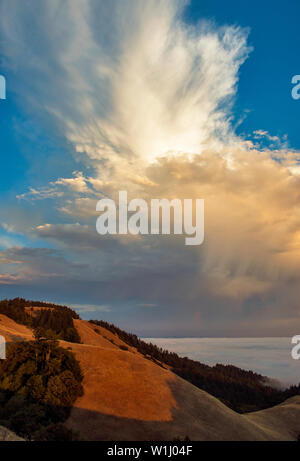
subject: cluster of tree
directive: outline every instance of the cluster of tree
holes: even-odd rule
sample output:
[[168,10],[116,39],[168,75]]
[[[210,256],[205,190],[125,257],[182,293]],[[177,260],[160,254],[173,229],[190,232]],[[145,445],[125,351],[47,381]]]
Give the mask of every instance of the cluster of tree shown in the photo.
[[24,325],[31,326],[31,316],[27,313],[25,309],[26,305],[26,301],[21,298],[14,298],[16,299],[9,300],[5,299],[0,302],[0,314],[3,314],[12,319],[16,322]]
[[[11,300],[4,300],[0,302],[0,314],[4,314],[12,319],[16,322],[35,329],[40,328],[44,331],[44,335],[48,337],[51,336],[55,338],[71,342],[80,342],[80,338],[73,324],[73,320],[81,318],[76,312],[67,306],[60,306],[55,304],[36,301],[31,301],[20,298],[16,298]],[[44,308],[44,309],[34,311],[34,315],[30,315],[26,310],[27,307],[33,309],[33,306]]]
[[32,323],[33,326],[36,330],[38,328],[44,332],[44,336],[49,337],[54,337],[58,339],[62,339],[66,341],[78,343],[80,342],[80,338],[77,331],[74,326],[73,322],[73,318],[70,312],[69,308],[63,307],[55,307],[50,309],[40,310],[37,313],[33,318]]
[[82,395],[82,374],[79,364],[72,353],[59,347],[56,341],[39,340],[25,343],[16,343],[8,345],[7,359],[0,364],[0,425],[7,427],[19,435],[30,440],[73,440],[77,437],[61,423],[68,417],[71,408],[77,398]]
[[65,305],[60,305],[52,303],[38,301],[22,300],[26,303],[24,307],[30,307],[34,306],[35,307],[39,307],[55,309],[57,308],[60,309],[67,311],[73,319],[80,319],[80,317],[74,310],[69,307]]
[[105,328],[115,334],[126,343],[130,346],[134,347],[142,354],[156,363],[161,365],[165,364],[171,367],[172,371],[194,385],[204,390],[218,398],[231,408],[241,413],[263,409],[278,404],[295,395],[300,395],[300,385],[291,387],[285,390],[276,389],[270,385],[268,385],[265,377],[251,371],[247,371],[231,365],[226,365],[218,364],[212,367],[186,357],[182,358],[175,353],[169,352],[150,343],[146,343],[135,335],[126,332],[113,325],[103,321],[91,321],[91,323]]

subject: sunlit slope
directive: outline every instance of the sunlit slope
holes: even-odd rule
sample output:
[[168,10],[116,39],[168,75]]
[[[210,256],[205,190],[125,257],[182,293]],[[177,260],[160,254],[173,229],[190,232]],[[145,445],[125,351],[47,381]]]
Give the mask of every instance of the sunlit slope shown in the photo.
[[112,349],[119,349],[120,346],[124,346],[131,350],[135,350],[126,345],[121,339],[103,327],[97,326],[88,322],[83,320],[79,320],[75,319],[74,324],[78,332],[80,337],[83,344],[91,345],[95,345],[101,347]]
[[25,326],[17,323],[13,320],[2,314],[0,314],[0,335],[4,337],[7,342],[22,341],[26,340],[27,341],[33,339],[32,331]]
[[300,397],[291,399],[284,404],[271,409],[247,415],[240,415],[231,410],[215,398],[163,368],[146,359],[133,349],[126,351],[119,349],[124,343],[117,337],[103,328],[97,327],[97,334],[94,325],[79,320],[75,322],[83,344],[69,344],[80,362],[84,373],[84,396],[78,399],[68,421],[68,426],[80,432],[86,440],[171,440],[188,436],[192,440],[295,440],[300,430]]

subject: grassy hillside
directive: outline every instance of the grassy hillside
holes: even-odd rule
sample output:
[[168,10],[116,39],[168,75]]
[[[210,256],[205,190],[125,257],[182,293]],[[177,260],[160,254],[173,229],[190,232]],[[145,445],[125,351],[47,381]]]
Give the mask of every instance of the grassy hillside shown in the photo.
[[[8,348],[8,360],[0,362],[0,426],[5,426],[21,437],[37,440],[170,440],[187,437],[191,440],[296,440],[300,431],[300,396],[283,401],[291,393],[299,394],[299,387],[282,393],[262,384],[263,376],[234,367],[217,366],[211,367],[173,354],[143,342],[137,337],[104,322],[87,322],[82,320],[69,308],[17,299],[0,303],[2,312],[9,313],[9,317],[0,311],[0,332],[10,344]],[[68,328],[72,327],[76,333],[76,342],[66,335],[67,329],[60,322],[65,315],[69,316],[66,322]],[[268,407],[268,409],[242,415],[232,409],[241,411]],[[53,323],[53,313],[58,314],[59,322]],[[273,402],[284,402],[273,407]]]
[[300,395],[300,384],[297,386],[292,386],[284,391],[276,389],[266,384],[266,377],[251,371],[247,371],[231,365],[224,365],[218,364],[212,367],[193,360],[186,357],[182,358],[175,353],[170,352],[151,344],[144,342],[135,335],[127,333],[113,325],[102,321],[91,321],[91,323],[102,327],[110,331],[116,335],[127,344],[135,348],[143,355],[154,361],[154,363],[167,365],[172,371],[192,384],[218,398],[229,407],[241,413],[263,409],[276,405],[295,395]]
[[[84,375],[83,384],[84,394],[74,404],[66,426],[81,433],[82,437],[88,440],[164,440],[184,439],[187,435],[190,440],[295,440],[300,430],[300,397],[294,397],[278,407],[274,407],[275,411],[269,414],[270,409],[245,415],[238,414],[209,394],[176,375],[167,367],[158,365],[128,344],[124,351],[124,341],[115,334],[103,327],[80,320],[75,320],[75,325],[80,335],[82,344],[72,344],[72,350],[79,362]],[[249,416],[258,417],[257,421]]]

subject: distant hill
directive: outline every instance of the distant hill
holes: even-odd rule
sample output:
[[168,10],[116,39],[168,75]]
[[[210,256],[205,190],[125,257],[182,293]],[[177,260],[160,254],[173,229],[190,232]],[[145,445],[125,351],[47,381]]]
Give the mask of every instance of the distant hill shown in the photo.
[[72,342],[79,342],[79,336],[73,324],[73,319],[78,319],[79,317],[75,311],[66,306],[61,306],[54,304],[42,302],[26,300],[22,298],[16,298],[11,300],[4,300],[0,301],[0,314],[3,314],[15,321],[30,328],[34,329],[38,328],[49,336],[50,335],[58,339],[66,340]]
[[[78,336],[78,343],[59,339],[59,346],[68,352],[72,352],[79,363],[83,377],[83,394],[76,399],[63,427],[70,431],[63,435],[72,439],[71,433],[84,440],[172,440],[187,437],[192,440],[296,440],[300,432],[300,396],[295,396],[279,404],[263,410],[240,415],[223,403],[227,399],[231,406],[230,398],[233,389],[242,389],[243,385],[247,391],[239,394],[238,404],[251,405],[254,391],[265,400],[260,375],[246,372],[235,367],[211,367],[186,359],[178,359],[176,355],[148,345],[136,337],[103,322],[92,323],[81,320],[77,315],[72,318],[72,324]],[[0,317],[0,332],[9,342],[22,341],[29,342],[33,340],[33,328],[32,319],[38,317],[25,314],[32,318],[27,325],[17,322],[3,313]],[[205,378],[205,386],[211,385],[211,393],[192,383],[195,378],[194,373],[200,378]],[[42,437],[57,437],[56,427],[40,433]],[[24,320],[22,308],[18,302],[17,314]],[[222,392],[222,385],[224,389],[221,397],[217,398],[210,394]],[[267,389],[266,395],[279,391]],[[180,372],[188,374],[186,378],[179,376]],[[31,307],[22,303],[24,310]],[[37,307],[49,307],[39,306],[36,302],[31,305]],[[47,342],[53,339],[40,339]],[[247,403],[248,389],[250,398]],[[279,398],[284,399],[284,393]]]

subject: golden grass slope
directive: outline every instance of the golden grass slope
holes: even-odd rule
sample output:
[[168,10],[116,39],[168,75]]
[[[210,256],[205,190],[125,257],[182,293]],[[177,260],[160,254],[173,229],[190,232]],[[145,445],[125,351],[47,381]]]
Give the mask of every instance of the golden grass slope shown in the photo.
[[[248,415],[240,415],[231,410],[215,398],[180,378],[167,369],[158,366],[132,349],[128,351],[120,350],[118,346],[124,344],[119,338],[106,330],[98,327],[96,334],[94,325],[79,320],[75,323],[84,345],[72,344],[72,349],[80,362],[84,373],[84,394],[76,403],[67,424],[74,429],[79,431],[86,440],[173,440],[178,437],[183,438],[187,436],[192,440],[295,440],[300,432],[300,397],[291,399],[283,404],[268,410],[258,412]],[[113,338],[114,344],[110,342]]]
[[0,335],[5,338],[6,342],[23,341],[25,340],[28,341],[33,339],[32,331],[25,326],[17,323],[13,320],[2,314],[0,314]]

